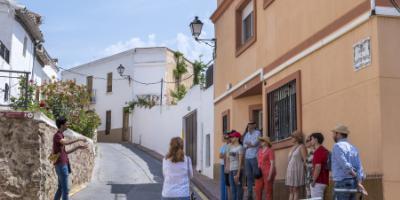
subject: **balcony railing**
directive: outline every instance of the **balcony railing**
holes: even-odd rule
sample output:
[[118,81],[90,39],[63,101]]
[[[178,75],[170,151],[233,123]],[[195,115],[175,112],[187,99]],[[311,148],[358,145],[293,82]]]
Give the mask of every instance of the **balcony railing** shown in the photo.
[[90,97],[90,102],[91,104],[95,104],[96,102],[96,91],[97,90],[93,89],[89,91]]

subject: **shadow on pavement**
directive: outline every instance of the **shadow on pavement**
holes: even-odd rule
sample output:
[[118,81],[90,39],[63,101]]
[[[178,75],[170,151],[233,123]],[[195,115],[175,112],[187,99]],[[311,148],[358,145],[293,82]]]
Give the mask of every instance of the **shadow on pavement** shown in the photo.
[[155,183],[151,184],[107,184],[111,186],[111,193],[114,194],[116,199],[121,195],[125,196],[127,200],[156,200],[161,199],[161,194],[162,184],[160,183]]

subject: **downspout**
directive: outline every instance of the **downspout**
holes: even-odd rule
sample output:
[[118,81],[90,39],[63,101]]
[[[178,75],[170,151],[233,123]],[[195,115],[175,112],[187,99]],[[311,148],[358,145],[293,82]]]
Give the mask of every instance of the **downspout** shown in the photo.
[[375,1],[377,0],[370,0],[371,12],[371,16],[376,14],[375,11],[376,6],[376,2]]

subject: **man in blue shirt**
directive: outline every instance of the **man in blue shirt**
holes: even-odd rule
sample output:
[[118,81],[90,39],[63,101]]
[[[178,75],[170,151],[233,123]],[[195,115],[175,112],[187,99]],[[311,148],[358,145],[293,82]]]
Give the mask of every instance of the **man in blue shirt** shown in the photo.
[[[350,133],[349,129],[343,125],[338,125],[332,130],[333,134],[333,138],[336,143],[333,148],[331,162],[333,180],[335,183],[334,188],[343,189],[359,189],[365,194],[367,194],[364,188],[361,184],[365,176],[357,148],[348,142],[347,138]],[[355,193],[343,192],[334,192],[335,197],[339,200],[355,200]]]
[[260,130],[259,132],[256,128],[256,123],[252,122],[249,122],[247,127],[248,129],[246,133],[245,134],[243,141],[243,146],[245,149],[245,170],[247,178],[247,182],[248,200],[252,199],[254,180],[254,175],[256,171],[258,169],[257,154],[259,143],[258,139],[261,135]]

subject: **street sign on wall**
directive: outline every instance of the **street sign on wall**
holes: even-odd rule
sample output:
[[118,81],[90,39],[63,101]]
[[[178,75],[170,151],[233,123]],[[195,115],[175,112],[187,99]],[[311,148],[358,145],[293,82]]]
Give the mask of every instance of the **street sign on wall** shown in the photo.
[[370,38],[367,38],[363,40],[354,45],[353,46],[353,62],[354,62],[353,66],[355,70],[356,71],[357,71],[371,64],[371,53]]

